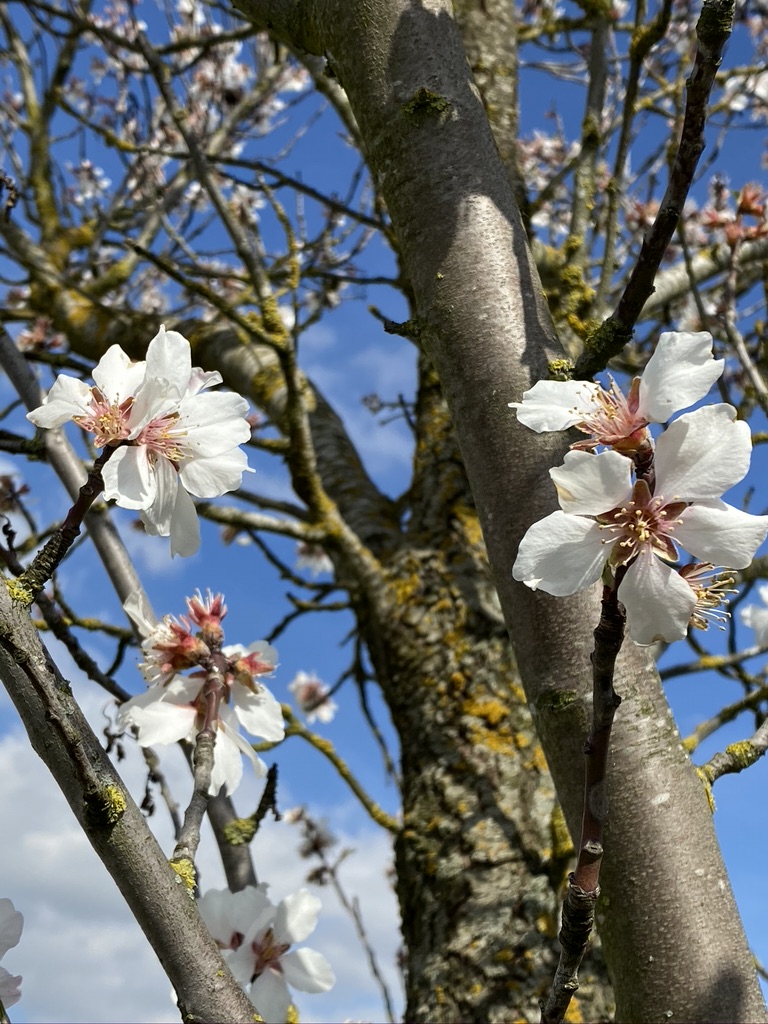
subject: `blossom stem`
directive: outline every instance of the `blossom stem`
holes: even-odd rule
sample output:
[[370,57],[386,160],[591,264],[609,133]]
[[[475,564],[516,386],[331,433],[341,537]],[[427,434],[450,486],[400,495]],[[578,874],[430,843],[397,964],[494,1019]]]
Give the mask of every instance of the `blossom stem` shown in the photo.
[[184,819],[171,860],[171,865],[176,867],[182,878],[196,877],[195,860],[201,837],[201,824],[207,808],[214,762],[214,750],[216,739],[216,723],[218,719],[220,703],[225,689],[224,677],[215,662],[209,667],[206,680],[200,695],[200,701],[204,708],[203,723],[196,737],[193,758],[193,769],[194,787],[190,802],[185,812]]
[[80,533],[81,527],[86,514],[103,490],[102,472],[105,465],[118,446],[107,446],[96,460],[85,482],[79,490],[78,496],[60,527],[52,535],[20,578],[20,582],[30,594],[32,601],[41,592]]
[[653,495],[655,488],[654,448],[652,440],[648,437],[635,451],[632,456],[635,466],[636,479],[644,479],[648,486],[651,494]]
[[604,587],[600,620],[594,632],[595,645],[591,658],[593,673],[593,716],[591,732],[585,744],[586,765],[582,828],[576,869],[569,877],[569,887],[564,901],[560,935],[561,955],[547,1003],[542,1002],[542,1024],[559,1024],[563,1019],[571,999],[579,987],[578,972],[593,926],[595,906],[600,893],[599,876],[603,853],[603,831],[607,813],[606,788],[606,773],[611,731],[615,712],[621,701],[613,686],[615,663],[624,638],[625,613],[616,593],[627,568],[622,566],[617,571],[613,584]]

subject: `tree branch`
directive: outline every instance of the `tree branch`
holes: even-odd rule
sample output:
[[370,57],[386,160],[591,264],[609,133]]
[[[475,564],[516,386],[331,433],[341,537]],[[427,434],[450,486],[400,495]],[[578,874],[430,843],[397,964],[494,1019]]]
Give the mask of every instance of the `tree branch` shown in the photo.
[[654,223],[643,242],[640,254],[614,312],[586,342],[584,351],[577,361],[574,373],[575,379],[589,379],[605,367],[610,359],[617,355],[631,339],[635,325],[647,300],[653,291],[656,274],[681,215],[705,141],[704,135],[709,97],[721,59],[723,49],[731,33],[735,0],[704,0],[696,30],[698,45],[693,71],[688,81],[685,113],[680,140],[666,191]]
[[8,580],[0,580],[0,674],[25,726],[35,750],[51,771],[93,847],[109,871],[158,956],[174,988],[187,1020],[240,1022],[252,1020],[255,1010],[228,969],[178,875],[173,872],[139,811],[72,696],[70,687],[58,672],[32,626],[26,611],[11,600]]

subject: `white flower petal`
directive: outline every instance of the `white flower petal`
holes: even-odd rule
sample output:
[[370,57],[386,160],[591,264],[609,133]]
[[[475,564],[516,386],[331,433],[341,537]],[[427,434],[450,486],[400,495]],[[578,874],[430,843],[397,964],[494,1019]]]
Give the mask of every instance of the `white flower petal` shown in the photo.
[[191,397],[201,391],[221,383],[223,379],[221,375],[218,371],[204,371],[198,367],[193,367],[187,389],[187,397]]
[[241,750],[230,731],[224,727],[220,719],[214,746],[214,759],[209,790],[210,795],[215,796],[223,787],[226,794],[232,794],[239,785],[243,775],[243,770]]
[[632,491],[632,461],[614,451],[606,451],[596,456],[580,450],[566,453],[563,466],[551,469],[549,473],[556,487],[560,504],[564,512],[586,515],[599,515],[607,512],[629,499]]
[[90,411],[91,388],[81,381],[66,375],[60,375],[55,381],[40,407],[27,413],[26,418],[38,427],[49,429],[59,426],[77,416],[87,415]]
[[146,365],[143,361],[135,362],[117,345],[113,345],[107,351],[94,369],[92,376],[95,383],[101,392],[108,401],[120,403],[135,395],[144,380]]
[[619,587],[618,596],[626,608],[628,632],[632,640],[639,645],[650,645],[659,639],[671,642],[685,637],[696,602],[696,597],[692,588],[675,570],[653,554],[650,550],[644,549],[634,563],[630,565]]
[[581,381],[539,381],[529,390],[524,393],[522,403],[508,403],[510,408],[516,409],[518,422],[537,432],[564,430],[582,421],[592,409],[592,396],[602,389],[597,384]]
[[[120,712],[120,723],[135,726],[139,733],[138,743],[142,746],[151,746],[157,744],[168,744],[193,737],[195,728],[196,712],[193,707],[169,703],[161,699],[161,694],[154,695],[149,691],[125,703]],[[151,688],[161,690],[161,686]]]
[[691,554],[704,561],[734,569],[742,569],[750,564],[758,547],[762,544],[768,534],[768,516],[755,516],[737,509],[721,501],[697,503],[684,510],[681,516],[682,523],[675,528],[674,536]]
[[657,439],[655,459],[656,477],[656,494],[664,496],[668,500],[718,499],[723,493],[742,479],[748,472],[751,454],[751,437],[748,425],[742,421],[736,421],[736,410],[726,403],[704,407],[679,417]]
[[230,946],[234,933],[239,933],[241,942],[251,928],[255,920],[261,919],[266,909],[271,912],[267,920],[263,921],[262,928],[268,927],[277,911],[266,895],[265,886],[248,886],[235,894],[230,889],[220,890],[209,890],[198,901],[198,909],[205,923],[215,940],[225,948]]
[[286,897],[278,905],[274,928],[275,937],[278,943],[290,945],[302,941],[314,931],[317,923],[317,918],[322,906],[321,900],[306,888],[302,888]]
[[122,508],[137,510],[149,508],[156,499],[156,477],[149,464],[146,449],[141,446],[121,446],[115,450],[105,465],[102,474],[104,485],[104,500],[114,500]]
[[277,664],[278,656],[278,652],[276,648],[265,641],[255,641],[249,645],[247,649],[243,648],[243,655],[254,654],[258,656],[258,661],[270,665],[273,669]]
[[194,503],[180,481],[177,484],[176,499],[170,525],[171,553],[172,557],[177,554],[183,557],[188,557],[196,553],[200,546],[201,540],[199,520]]
[[167,684],[162,686],[164,702],[178,705],[193,704],[196,700],[205,683],[205,678],[199,675],[193,676],[174,675]]
[[285,1024],[291,1000],[283,975],[268,967],[252,984],[250,992],[250,998],[259,1013],[267,1024]]
[[173,465],[168,459],[160,457],[155,460],[152,476],[155,490],[153,502],[143,507],[147,517],[152,524],[156,533],[162,536],[169,536],[171,529],[171,523],[177,500],[180,485],[177,472]]
[[250,734],[271,742],[277,742],[283,739],[285,734],[283,717],[280,703],[266,687],[260,687],[258,692],[254,692],[237,681],[232,684],[232,693],[235,714],[242,725]]
[[183,400],[179,408],[179,430],[185,431],[184,444],[195,456],[210,457],[218,455],[248,441],[251,435],[251,428],[245,418],[248,412],[248,402],[239,395],[232,393],[203,393]]
[[149,344],[147,351],[147,360],[146,377],[147,381],[159,379],[165,381],[175,392],[179,400],[187,393],[192,371],[191,360],[191,349],[189,341],[176,331],[166,331],[162,324],[158,332]]
[[[260,778],[266,775],[267,768],[253,749],[252,745],[241,736],[238,730],[238,722],[233,710],[224,704],[220,708],[215,755],[214,776],[212,780],[210,793],[219,792],[213,789],[214,781],[220,786],[226,784],[228,793],[232,793],[241,780],[243,771],[241,754],[247,756],[251,763],[255,777]],[[219,736],[227,741],[219,751]],[[238,763],[235,771],[234,762],[235,755]],[[218,764],[221,756],[222,762]]]
[[4,968],[0,966],[0,999],[5,1009],[8,1009],[17,1003],[21,997],[20,985],[22,981],[22,976],[13,976]]
[[567,596],[588,587],[599,579],[610,552],[611,541],[605,542],[605,533],[594,521],[557,511],[531,526],[521,542],[513,569],[513,577],[535,590],[539,588],[555,596]]
[[0,901],[0,957],[4,956],[7,951],[17,945],[21,937],[23,926],[23,915],[15,910],[12,900],[3,897]]
[[330,965],[324,956],[311,948],[303,948],[285,953],[280,962],[287,982],[291,986],[304,992],[313,993],[325,992],[332,988],[335,983],[335,975]]
[[240,448],[235,448],[214,458],[197,458],[182,465],[180,469],[181,480],[188,491],[198,497],[203,498],[215,497],[236,489],[240,486],[243,472],[248,471],[247,456]]
[[133,623],[141,637],[146,638],[154,631],[158,624],[157,618],[143,591],[139,590],[130,594],[123,604],[123,608]]
[[230,969],[237,982],[246,990],[253,976],[255,964],[255,958],[253,952],[250,948],[250,944],[243,942],[241,946],[237,949],[228,957],[227,962]]
[[136,439],[143,429],[152,421],[157,420],[177,411],[182,396],[177,389],[169,386],[167,381],[159,378],[152,378],[147,380],[138,392],[130,413],[130,439]]
[[705,396],[714,382],[722,375],[725,360],[714,360],[712,352],[712,336],[707,332],[669,332],[661,335],[658,344],[641,377],[639,393],[639,412],[650,422],[664,423],[677,411],[688,408]]

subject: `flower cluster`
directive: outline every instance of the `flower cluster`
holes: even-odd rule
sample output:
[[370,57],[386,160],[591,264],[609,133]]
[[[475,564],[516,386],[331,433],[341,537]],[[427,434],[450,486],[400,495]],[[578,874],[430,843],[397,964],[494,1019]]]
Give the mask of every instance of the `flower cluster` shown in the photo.
[[[612,380],[608,391],[595,383],[539,381],[514,407],[521,422],[537,431],[577,428],[589,437],[573,445],[562,466],[551,470],[561,509],[532,525],[522,540],[513,569],[514,578],[556,596],[566,596],[587,588],[602,577],[611,584],[619,576],[618,596],[626,610],[629,635],[638,645],[683,638],[690,624],[705,627],[724,598],[726,579],[706,576],[717,565],[738,569],[747,567],[768,532],[768,517],[750,515],[722,502],[721,495],[745,477],[752,456],[749,426],[736,419],[736,409],[725,404],[703,407],[679,417],[654,441],[648,427],[699,401],[722,372],[723,363],[712,358],[712,337],[705,333],[663,333],[642,378],[634,380],[626,398]],[[703,562],[678,569],[679,545]]]
[[171,537],[171,554],[192,555],[200,545],[200,530],[192,495],[206,499],[236,489],[248,467],[246,455],[237,447],[250,439],[251,430],[245,418],[249,407],[243,397],[230,393],[201,393],[222,381],[221,374],[192,367],[190,343],[180,333],[162,328],[148,346],[146,361],[133,362],[118,345],[110,347],[93,371],[94,387],[66,375],[59,376],[41,406],[27,414],[36,427],[53,428],[72,420],[94,436],[94,445],[114,449],[103,469],[104,497],[122,507],[138,511],[150,534]]
[[[23,925],[23,915],[15,909],[10,899],[4,898],[0,900],[0,959],[4,956],[7,951],[17,945],[21,936]],[[21,976],[13,976],[4,968],[0,966],[0,1004],[6,1010],[18,1002],[21,997],[20,984],[22,980]]]
[[[222,646],[223,636],[221,621],[227,611],[222,596],[209,594],[205,600],[199,594],[187,600],[188,616],[167,616],[159,623],[138,594],[131,597],[123,605],[142,637],[143,662],[140,667],[150,686],[146,692],[126,702],[119,711],[120,726],[136,728],[141,747],[186,740],[193,742],[203,727],[215,730],[214,761],[209,793],[214,796],[223,787],[231,794],[242,779],[242,754],[250,760],[258,777],[263,776],[267,770],[250,743],[239,734],[240,725],[251,735],[276,743],[284,737],[282,710],[274,695],[256,679],[273,672],[278,652],[263,641],[252,644],[248,649],[240,645]],[[194,667],[195,671],[186,676],[179,674]]]
[[321,901],[304,888],[288,896],[276,907],[267,897],[265,884],[234,893],[229,890],[209,890],[198,902],[199,911],[214,939],[221,949],[236,980],[247,990],[254,1005],[267,1024],[281,1024],[286,1021],[291,1001],[288,985],[305,992],[316,993],[328,991],[335,982],[333,971],[322,954],[306,947],[290,951],[291,944],[302,941],[315,929]]

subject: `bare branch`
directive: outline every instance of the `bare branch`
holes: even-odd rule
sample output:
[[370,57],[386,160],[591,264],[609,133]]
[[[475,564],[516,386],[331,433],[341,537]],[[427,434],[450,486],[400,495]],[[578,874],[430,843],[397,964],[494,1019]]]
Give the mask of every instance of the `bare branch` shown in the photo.
[[678,222],[703,148],[708,99],[721,59],[722,51],[731,33],[735,0],[705,0],[696,30],[698,45],[693,72],[688,80],[685,117],[674,163],[670,171],[669,183],[653,226],[644,240],[640,255],[614,312],[588,340],[583,353],[576,363],[574,375],[577,379],[588,379],[604,368],[612,357],[618,354],[631,339],[636,322],[648,298],[652,294],[657,271]]

